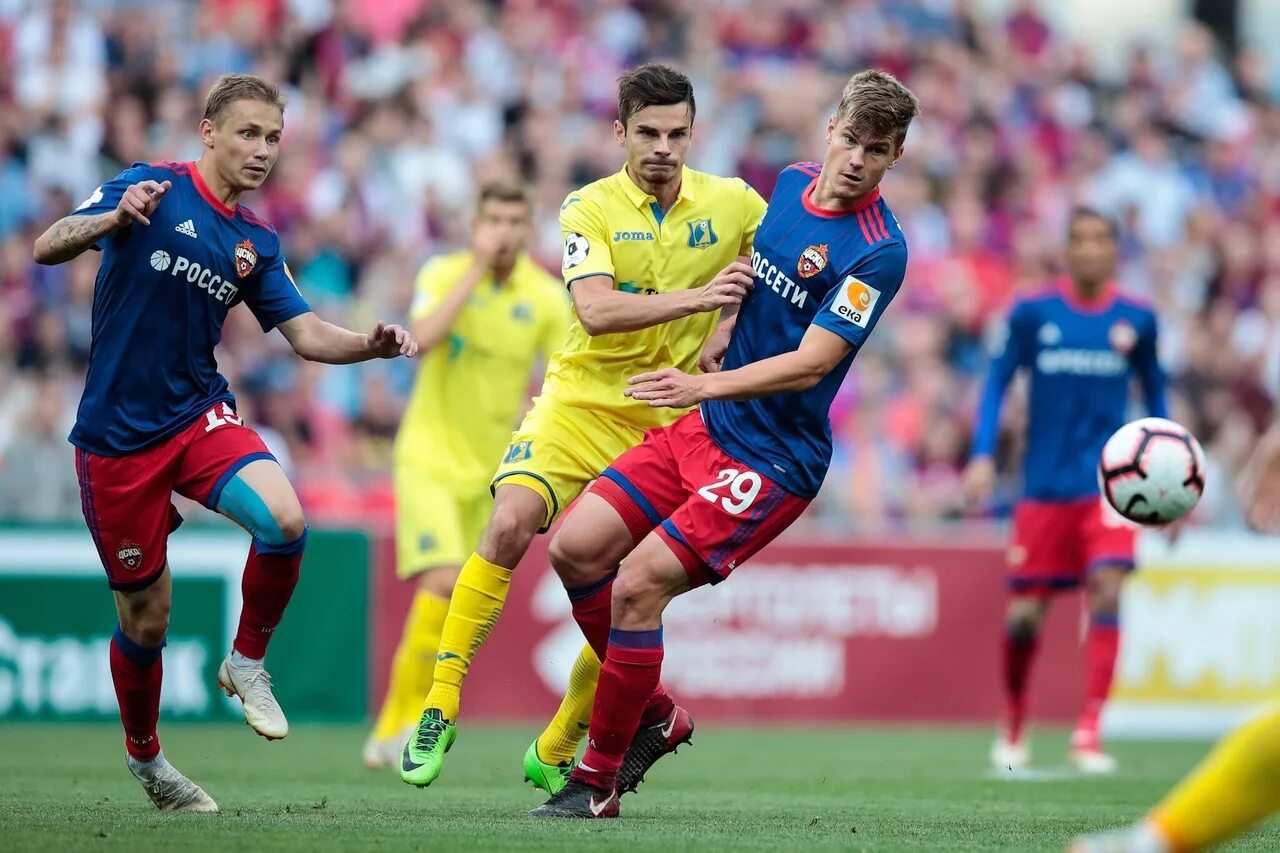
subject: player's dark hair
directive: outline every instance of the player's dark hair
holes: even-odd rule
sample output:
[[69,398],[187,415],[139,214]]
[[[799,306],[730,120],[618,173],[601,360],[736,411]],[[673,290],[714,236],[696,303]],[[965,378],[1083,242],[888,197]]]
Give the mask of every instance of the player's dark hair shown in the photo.
[[1119,227],[1114,219],[1096,208],[1080,204],[1072,209],[1068,219],[1067,230],[1067,236],[1069,240],[1077,222],[1083,219],[1095,219],[1105,224],[1113,241],[1119,241]]
[[233,102],[244,99],[259,101],[277,107],[283,116],[285,101],[277,86],[261,78],[250,75],[241,75],[227,74],[219,77],[211,87],[206,97],[203,118],[209,120],[215,127],[220,125]]
[[920,104],[915,94],[892,75],[879,70],[865,70],[851,77],[844,88],[836,114],[837,122],[848,119],[859,136],[865,139],[892,138],[896,147],[902,147],[910,122],[920,114]]
[[650,63],[637,67],[618,79],[618,120],[626,127],[631,117],[641,109],[651,106],[661,106],[687,103],[691,124],[696,112],[693,84],[685,74],[666,65]]
[[510,178],[501,178],[487,182],[481,187],[477,199],[477,210],[489,201],[521,203],[532,209],[532,200],[529,192],[525,185],[517,180]]

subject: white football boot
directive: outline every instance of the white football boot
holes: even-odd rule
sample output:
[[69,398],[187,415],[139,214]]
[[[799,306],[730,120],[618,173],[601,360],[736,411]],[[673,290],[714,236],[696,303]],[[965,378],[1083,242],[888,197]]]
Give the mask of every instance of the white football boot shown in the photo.
[[1100,740],[1096,732],[1078,730],[1072,734],[1068,760],[1080,773],[1091,775],[1113,775],[1118,769],[1118,763],[1115,758],[1102,750]]
[[218,807],[212,798],[170,764],[160,752],[155,759],[147,762],[140,762],[129,756],[126,760],[130,771],[138,780],[155,806],[162,810],[208,813],[218,812]]
[[261,662],[242,664],[235,662],[229,655],[220,666],[218,677],[219,686],[229,696],[239,696],[243,704],[246,723],[259,734],[269,740],[283,739],[288,733],[288,722],[271,689],[271,679]]
[[990,750],[989,758],[993,769],[1003,771],[1018,771],[1026,769],[1030,764],[1031,756],[1029,743],[1025,735],[1016,741],[1010,739],[1006,730],[1001,729]]

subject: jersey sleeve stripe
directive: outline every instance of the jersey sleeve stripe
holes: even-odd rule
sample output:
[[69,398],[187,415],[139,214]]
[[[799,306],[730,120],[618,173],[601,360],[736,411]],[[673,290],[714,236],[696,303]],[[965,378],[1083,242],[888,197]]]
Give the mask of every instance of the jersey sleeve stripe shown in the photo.
[[878,242],[878,238],[873,238],[872,234],[868,227],[865,217],[865,212],[860,211],[855,214],[858,223],[862,231],[865,240],[868,245]]
[[878,205],[872,205],[868,210],[873,230],[877,230],[882,235],[882,239],[888,240],[890,237],[886,227],[882,212]]
[[164,169],[173,172],[178,175],[184,175],[188,173],[189,169],[189,164],[184,162],[166,161],[158,161],[147,164],[153,168]]
[[251,210],[240,204],[237,209],[248,224],[255,225],[269,231],[275,230],[271,224],[257,215]]

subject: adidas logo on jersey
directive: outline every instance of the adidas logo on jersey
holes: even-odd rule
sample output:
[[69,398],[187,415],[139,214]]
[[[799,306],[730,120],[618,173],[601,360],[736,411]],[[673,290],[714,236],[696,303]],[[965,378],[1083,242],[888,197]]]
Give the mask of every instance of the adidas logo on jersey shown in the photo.
[[189,219],[175,226],[176,231],[192,238],[197,238],[197,234],[192,219]]

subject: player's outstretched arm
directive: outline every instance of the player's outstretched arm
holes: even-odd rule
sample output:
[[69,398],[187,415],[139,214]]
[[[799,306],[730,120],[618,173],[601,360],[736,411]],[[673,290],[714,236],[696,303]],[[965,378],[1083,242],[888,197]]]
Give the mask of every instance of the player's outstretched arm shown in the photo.
[[624,394],[635,399],[647,401],[650,407],[686,408],[707,400],[743,400],[811,389],[833,370],[853,350],[853,345],[842,337],[818,325],[810,325],[796,350],[748,364],[736,369],[707,374],[689,375],[673,367],[632,377]]
[[413,357],[418,353],[418,347],[412,336],[400,326],[378,323],[370,334],[357,333],[324,321],[311,312],[306,312],[282,323],[278,327],[296,353],[305,360],[333,364],[350,364],[378,358]]
[[615,290],[612,277],[607,275],[594,275],[575,280],[570,285],[575,310],[584,330],[591,336],[639,330],[695,314],[738,305],[754,285],[754,270],[744,262],[735,261],[722,270],[712,281],[702,287],[654,294],[635,294]]
[[158,182],[147,180],[129,186],[124,192],[115,210],[95,215],[71,215],[58,220],[34,242],[33,257],[38,264],[55,265],[74,259],[102,238],[136,222],[147,227],[150,223],[148,216],[153,212],[163,196],[171,187],[171,181]]
[[1028,335],[1033,333],[1035,325],[1028,316],[1026,307],[1019,305],[1012,311],[1002,331],[980,398],[974,429],[974,438],[971,458],[963,474],[964,493],[972,504],[983,504],[994,491],[997,479],[994,457],[1001,410],[1005,393],[1017,370],[1029,363]]

